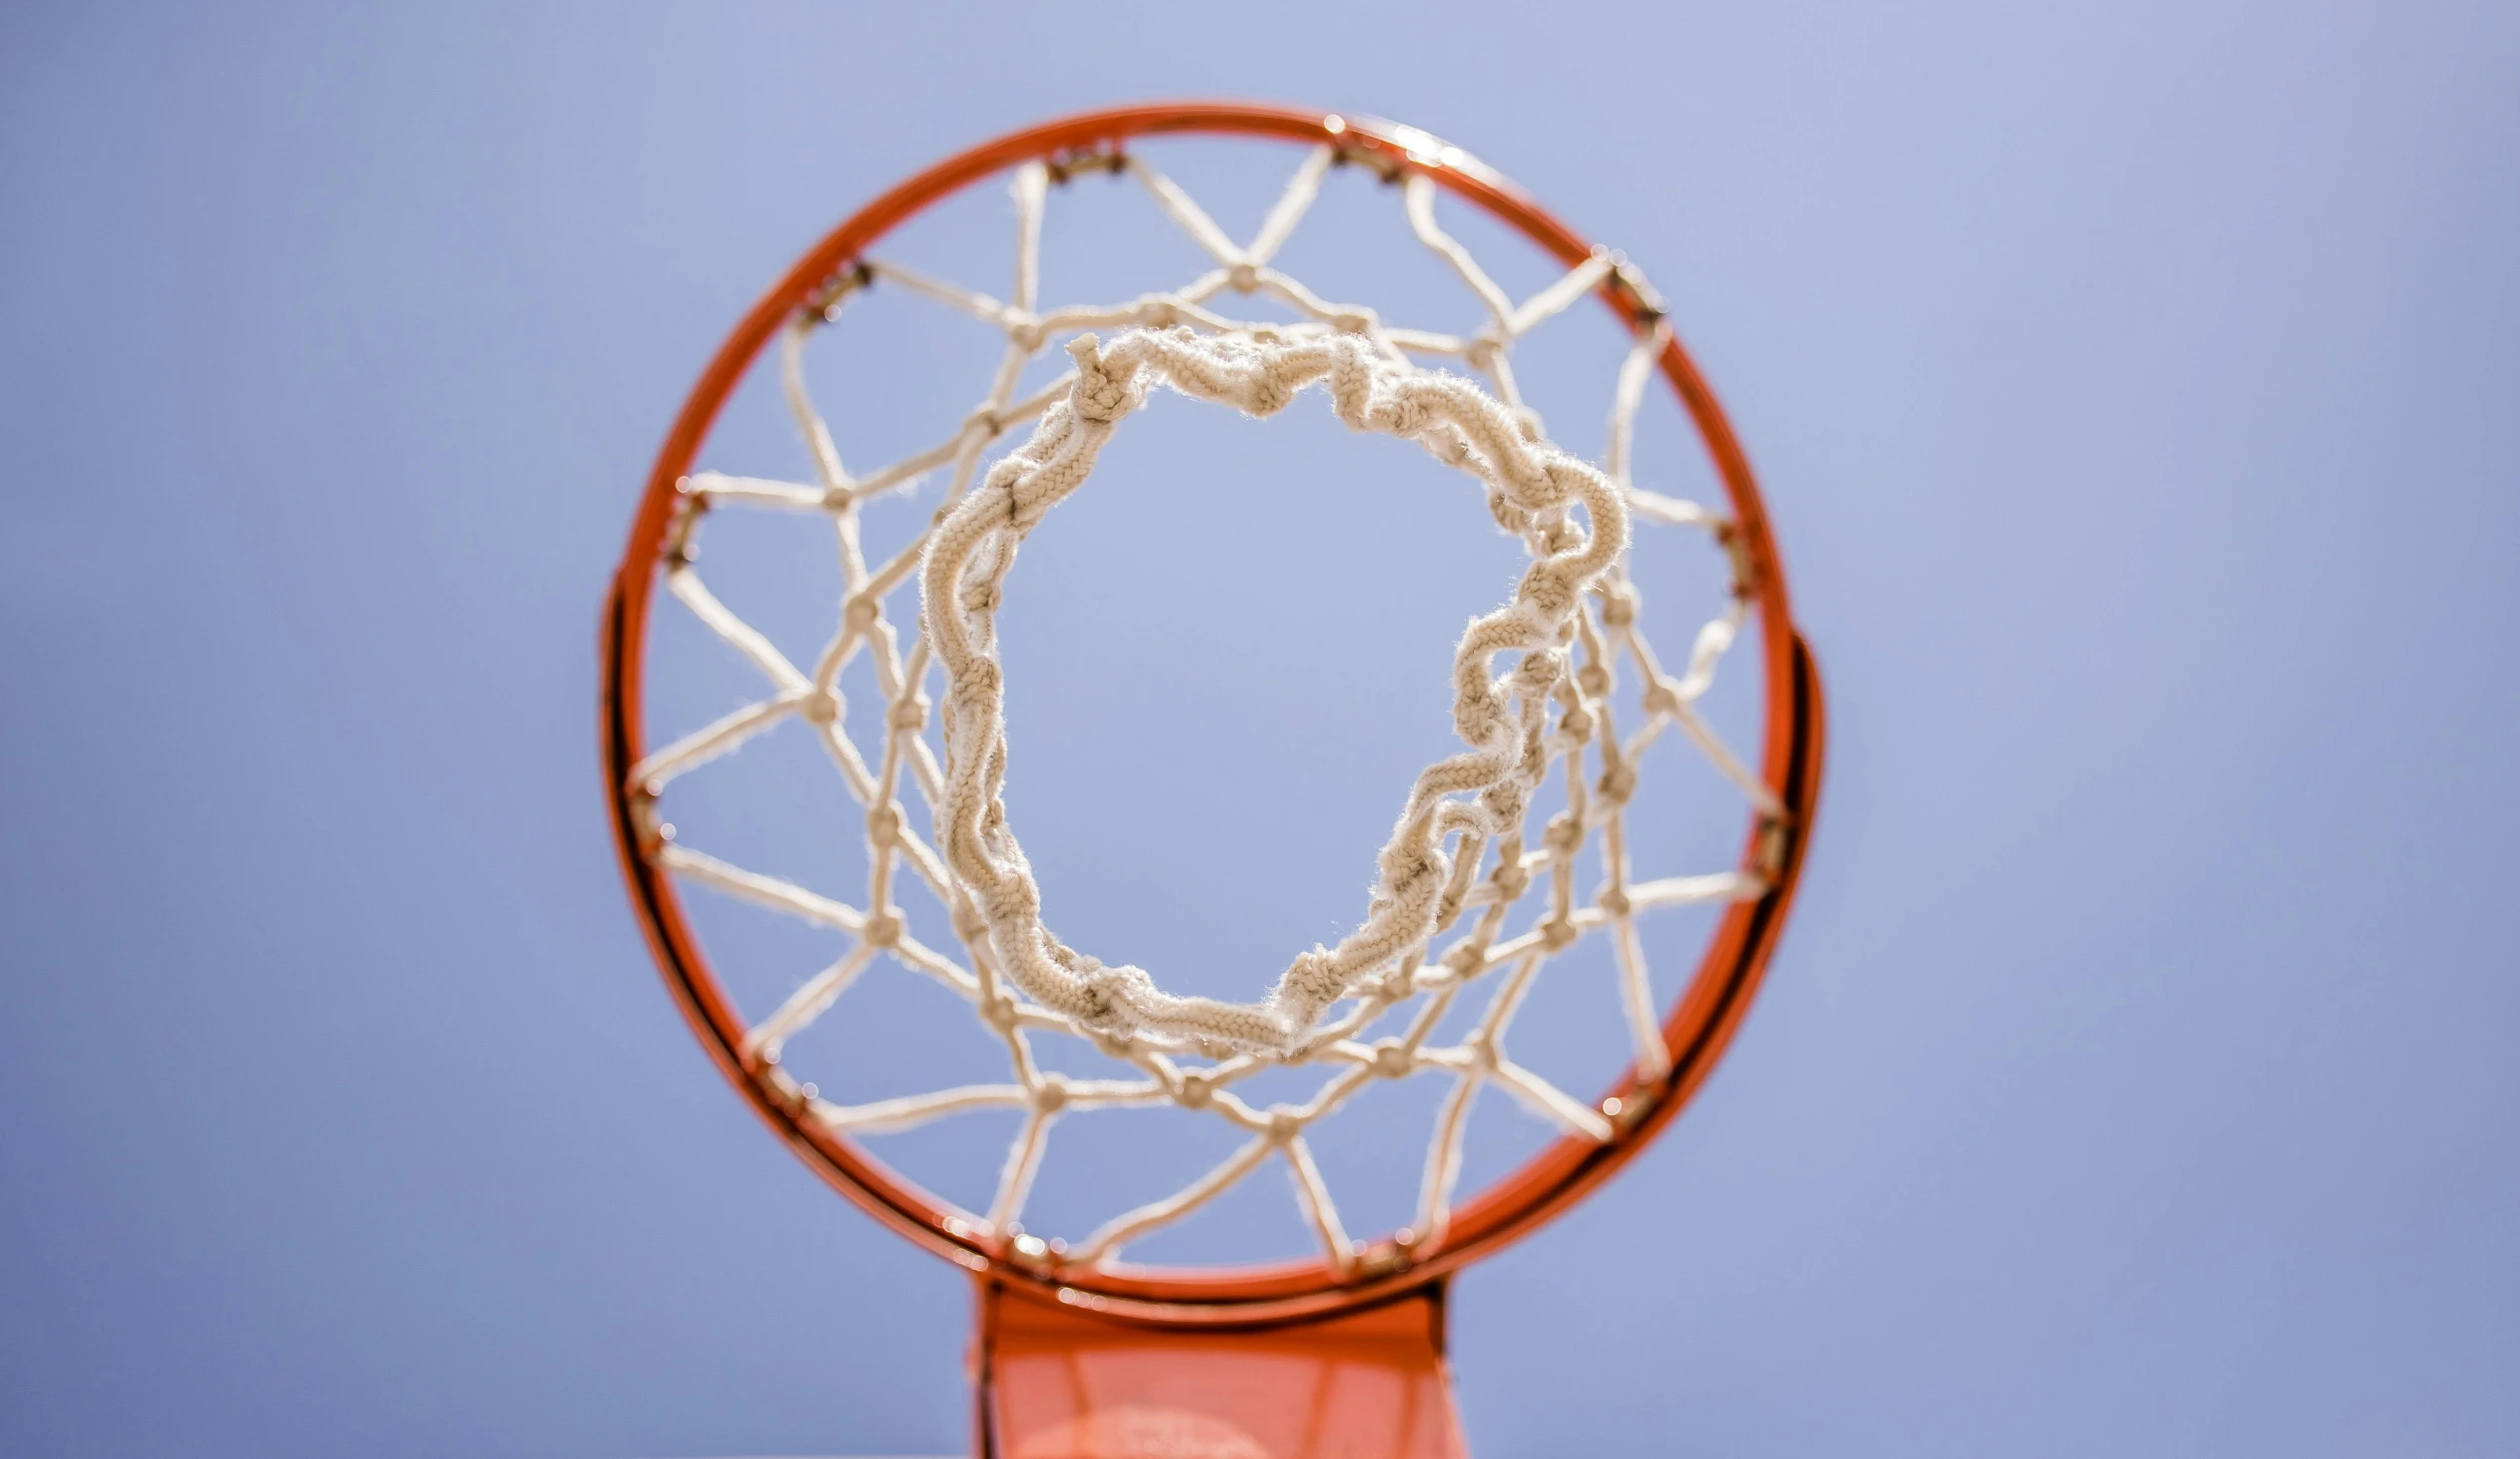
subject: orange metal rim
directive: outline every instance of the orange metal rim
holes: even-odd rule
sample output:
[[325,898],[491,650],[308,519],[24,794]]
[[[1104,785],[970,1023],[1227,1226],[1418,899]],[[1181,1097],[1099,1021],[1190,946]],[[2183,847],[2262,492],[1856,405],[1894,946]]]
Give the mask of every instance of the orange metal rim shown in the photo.
[[[1509,1244],[1578,1200],[1650,1142],[1705,1081],[1741,1022],[1781,934],[1805,857],[1823,767],[1824,716],[1817,669],[1792,620],[1782,567],[1750,464],[1713,393],[1675,333],[1661,356],[1661,372],[1695,425],[1725,487],[1749,570],[1766,692],[1761,775],[1787,809],[1775,825],[1754,818],[1744,857],[1769,836],[1783,837],[1779,870],[1765,896],[1729,906],[1664,1028],[1672,1072],[1649,1087],[1631,1070],[1610,1089],[1645,1106],[1607,1144],[1565,1136],[1456,1210],[1440,1244],[1360,1274],[1341,1275],[1321,1259],[1225,1269],[1117,1268],[1071,1271],[1026,1263],[970,1229],[950,1207],[810,1116],[793,1093],[742,1050],[747,1025],[719,984],[668,877],[648,859],[630,767],[644,754],[643,674],[648,616],[678,489],[728,398],[782,325],[821,287],[902,222],[959,189],[1026,161],[1155,134],[1245,135],[1336,146],[1428,179],[1508,225],[1569,268],[1591,256],[1592,246],[1483,164],[1412,129],[1366,118],[1227,101],[1133,106],[1070,116],[986,142],[939,163],[872,201],[811,248],[748,312],[707,365],[672,425],[649,476],[612,589],[603,627],[602,734],[607,796],[624,875],[657,964],[690,1025],[728,1079],[806,1164],[879,1220],[962,1266],[1114,1318],[1155,1323],[1239,1326],[1293,1320],[1388,1300]],[[1614,272],[1598,295],[1631,330],[1650,329],[1660,316]]]

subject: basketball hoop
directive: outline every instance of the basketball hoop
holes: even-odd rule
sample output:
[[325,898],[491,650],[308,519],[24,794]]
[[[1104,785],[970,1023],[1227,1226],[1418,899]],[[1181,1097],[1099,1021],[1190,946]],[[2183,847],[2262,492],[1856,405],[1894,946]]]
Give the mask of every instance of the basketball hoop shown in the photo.
[[[1024,1406],[1009,1364],[1026,1343],[1072,1352],[1114,1323],[1238,1333],[1240,1363],[1291,1324],[1313,1324],[1313,1351],[1378,1353],[1440,1386],[1440,1282],[1533,1229],[1632,1158],[1695,1093],[1739,1024],[1781,931],[1806,848],[1823,752],[1821,695],[1747,459],[1639,268],[1578,238],[1476,159],[1413,128],[1311,112],[1201,102],[1068,117],[970,149],[882,195],[809,251],[736,327],[683,406],[646,485],[606,619],[605,750],[615,829],[631,894],[668,983],[719,1066],[801,1158],[867,1211],[980,1278],[983,1441],[1013,1452],[1097,1452],[1087,1404],[1055,1443],[1005,1406]],[[1009,761],[996,628],[1018,546],[1076,492],[1152,390],[1255,416],[1325,409],[1352,429],[1408,440],[1467,476],[1529,559],[1512,595],[1478,615],[1454,653],[1451,749],[1400,791],[1369,905],[1337,944],[1294,950],[1278,982],[1245,1001],[1195,996],[1059,940],[1000,794]],[[1001,331],[1002,356],[940,444],[880,470],[853,472],[803,375],[803,343],[871,288],[897,288]],[[843,894],[770,877],[680,841],[664,812],[676,779],[791,721],[816,739],[864,815],[868,884]],[[950,987],[1007,1057],[1007,1078],[839,1105],[781,1062],[788,1042],[883,965]],[[1073,1233],[1028,1233],[1020,1220],[1053,1125],[1103,1109],[1168,1104],[1235,1127],[1235,1152],[1188,1186]],[[1275,265],[1335,167],[1368,168],[1399,192],[1394,223],[1478,301],[1489,322],[1467,336],[1407,327],[1368,305],[1327,298]],[[793,662],[702,583],[693,546],[719,511],[787,512],[837,531],[845,593],[819,656]],[[1038,247],[1059,186],[1089,170],[1142,186],[1210,266],[1117,303],[1045,304]],[[1396,1230],[1352,1238],[1306,1136],[1377,1079],[1445,1080],[1414,1219]],[[1590,937],[1610,944],[1634,1059],[1590,1097],[1542,1079],[1510,1055],[1509,1024],[1547,960]],[[1627,333],[1604,448],[1592,459],[1550,439],[1511,364],[1516,342],[1592,296]],[[1125,1250],[1272,1163],[1283,1168],[1320,1252],[1309,1260],[1208,1269],[1133,1264]],[[1629,804],[1654,755],[1695,752],[1738,791],[1743,833],[1736,862],[1640,877],[1630,863]],[[719,979],[683,908],[693,885],[837,932],[845,949],[774,1008],[741,1008]],[[649,624],[659,588],[760,673],[757,701],[659,746],[646,738]],[[1003,177],[1014,199],[1017,262],[1007,300],[906,267],[882,249],[898,226],[966,188]],[[1289,144],[1289,181],[1255,237],[1239,243],[1129,144],[1153,136],[1248,136]],[[966,1207],[927,1192],[868,1151],[866,1137],[982,1109],[1015,1110],[1020,1126],[990,1198]],[[1726,557],[1730,587],[1670,669],[1654,650],[1626,562],[1634,531],[1702,532]],[[808,455],[795,481],[728,475],[703,459],[713,425],[744,376],[771,354]],[[1727,499],[1704,507],[1638,485],[1631,447],[1638,410],[1659,374],[1702,439]],[[1463,1133],[1478,1091],[1492,1086],[1554,1122],[1556,1141],[1488,1189],[1459,1195]],[[1517,302],[1440,223],[1440,199],[1481,210],[1555,261],[1557,280]],[[1637,927],[1658,908],[1692,902],[1723,906],[1694,974],[1669,1008],[1657,1008]],[[1755,752],[1729,746],[1697,706],[1745,629],[1765,716]],[[902,551],[871,561],[861,548],[860,517],[940,477],[935,520]],[[1237,1089],[1262,1070],[1318,1070],[1308,1099],[1262,1106]],[[1091,1073],[1050,1067],[1034,1046],[1042,1033],[1084,1039],[1105,1064]],[[939,949],[911,934],[899,898],[929,897],[959,944]],[[845,705],[837,677],[868,662],[883,705]],[[1023,395],[1025,367],[1064,354],[1069,370]],[[1139,1376],[1159,1388],[1191,1349],[1175,1348]],[[1444,1424],[1396,1447],[1458,1443]],[[1447,1016],[1476,1007],[1468,1032],[1441,1038]],[[1564,807],[1534,817],[1544,783]]]

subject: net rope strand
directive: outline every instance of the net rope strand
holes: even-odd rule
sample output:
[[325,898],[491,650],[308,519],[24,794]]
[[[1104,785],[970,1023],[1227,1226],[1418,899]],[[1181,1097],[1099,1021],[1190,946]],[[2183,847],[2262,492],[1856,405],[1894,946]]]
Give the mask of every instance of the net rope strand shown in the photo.
[[[1189,1216],[1274,1157],[1286,1166],[1299,1214],[1342,1275],[1360,1258],[1304,1134],[1376,1079],[1449,1078],[1431,1132],[1414,1222],[1394,1243],[1429,1249],[1448,1229],[1471,1105],[1490,1084],[1578,1138],[1610,1140],[1621,1101],[1580,1101],[1507,1056],[1507,1029],[1544,963],[1598,931],[1609,941],[1639,1074],[1650,1084],[1670,1069],[1636,920],[1656,907],[1753,898],[1769,889],[1778,837],[1764,835],[1743,867],[1638,881],[1630,866],[1626,817],[1644,752],[1673,729],[1772,825],[1782,806],[1696,710],[1748,614],[1746,570],[1725,517],[1632,483],[1634,424],[1669,332],[1658,319],[1640,326],[1618,374],[1601,468],[1555,447],[1523,400],[1508,361],[1515,341],[1620,274],[1644,300],[1655,298],[1630,264],[1602,250],[1518,305],[1437,222],[1433,184],[1414,174],[1400,188],[1406,227],[1478,298],[1489,322],[1471,337],[1388,326],[1368,307],[1330,302],[1272,265],[1342,155],[1330,145],[1309,152],[1251,242],[1240,246],[1175,182],[1136,157],[1109,153],[1014,170],[1015,258],[1009,302],[872,257],[845,269],[782,333],[779,384],[814,465],[812,484],[698,472],[686,478],[661,565],[668,592],[767,680],[767,695],[645,755],[629,774],[652,861],[684,880],[847,935],[850,947],[749,1028],[744,1051],[814,1118],[843,1135],[891,1133],[974,1110],[1021,1112],[988,1209],[965,1223],[1024,1259],[1084,1268],[1112,1260],[1126,1243]],[[1166,994],[1144,969],[1108,966],[1054,938],[999,795],[1006,764],[1002,675],[993,638],[1003,579],[1025,534],[1085,480],[1104,441],[1156,386],[1265,417],[1317,386],[1346,425],[1409,439],[1483,483],[1495,518],[1532,556],[1512,599],[1473,622],[1456,652],[1454,725],[1464,747],[1420,772],[1385,849],[1365,919],[1340,944],[1299,954],[1264,999],[1246,1004]],[[860,477],[850,473],[803,377],[803,341],[877,280],[994,325],[1005,343],[982,400],[939,445]],[[679,844],[660,810],[669,783],[791,719],[807,723],[865,815],[868,879],[862,908]],[[777,1067],[781,1048],[886,959],[953,990],[1007,1055],[1012,1080],[837,1105]],[[1173,1194],[1116,1214],[1072,1246],[1023,1234],[1020,1217],[1057,1122],[1070,1114],[1152,1104],[1207,1112],[1246,1136],[1227,1158]],[[1215,265],[1184,286],[1115,305],[1039,308],[1039,244],[1050,186],[1087,167],[1131,177]],[[839,621],[807,670],[711,595],[694,568],[694,538],[711,507],[819,515],[834,529],[843,587]],[[1625,566],[1631,520],[1703,530],[1729,551],[1733,591],[1671,675],[1648,642]],[[929,526],[888,559],[868,561],[859,509],[942,473],[943,503]],[[1085,1079],[1042,1066],[1031,1034],[1078,1035],[1138,1076]],[[1268,1068],[1317,1066],[1328,1076],[1304,1103],[1255,1107],[1232,1086]],[[906,875],[949,913],[960,961],[910,936],[895,895]],[[853,738],[837,679],[863,655],[884,705],[870,745]],[[1226,295],[1269,297],[1299,316],[1293,323],[1238,320],[1218,311]],[[1025,366],[1057,343],[1073,367],[1040,391],[1015,397]],[[1623,737],[1611,702],[1623,667],[1639,676],[1643,723]],[[1432,1041],[1447,1014],[1484,982],[1489,1000],[1457,1043]],[[1566,805],[1535,831],[1528,823],[1533,795],[1557,774]],[[903,634],[888,605],[916,580],[923,608]],[[1577,896],[1578,859],[1594,845],[1602,882],[1587,900]],[[925,806],[936,844],[909,824],[903,781]],[[988,447],[1025,425],[1028,437],[981,473]],[[946,685],[936,743],[928,735],[935,679]],[[1508,936],[1506,922],[1536,901],[1530,924]],[[1364,1036],[1393,1013],[1406,1013],[1397,1032]],[[1420,365],[1421,356],[1466,367],[1469,377]]]

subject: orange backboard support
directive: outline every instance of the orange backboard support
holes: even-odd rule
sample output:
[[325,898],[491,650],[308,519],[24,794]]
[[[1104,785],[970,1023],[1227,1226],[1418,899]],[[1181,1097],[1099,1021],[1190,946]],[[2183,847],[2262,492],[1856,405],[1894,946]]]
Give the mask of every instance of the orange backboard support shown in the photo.
[[1466,1459],[1444,1354],[1444,1290],[1438,1281],[1384,1303],[1315,1320],[1251,1330],[1186,1331],[1125,1323],[983,1278],[977,1282],[979,1313],[974,1349],[980,1456],[992,1459]]

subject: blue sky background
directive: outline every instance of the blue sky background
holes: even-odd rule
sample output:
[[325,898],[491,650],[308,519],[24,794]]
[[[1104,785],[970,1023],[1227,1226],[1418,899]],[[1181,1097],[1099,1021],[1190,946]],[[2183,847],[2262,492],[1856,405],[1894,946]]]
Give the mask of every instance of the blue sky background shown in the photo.
[[[2520,1447],[2520,969],[2510,948],[2520,451],[2520,21],[2495,6],[1638,7],[1535,23],[1528,7],[883,7],[30,8],[0,15],[0,417],[13,552],[0,582],[0,1451],[34,1453],[674,1455],[951,1449],[963,1441],[960,1279],[877,1230],[778,1150],[697,1053],[648,967],[607,844],[593,735],[595,613],[648,457],[708,349],[792,254],[880,186],[956,146],[1063,110],[1162,93],[1235,93],[1385,113],[1460,140],[1653,269],[1760,465],[1833,698],[1832,781],[1797,924],[1731,1059],[1672,1137],[1594,1203],[1457,1286],[1455,1354],[1481,1454],[2507,1454]],[[1146,854],[1132,892],[1191,904],[1164,937],[1201,928],[1194,873]]]

